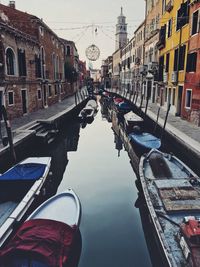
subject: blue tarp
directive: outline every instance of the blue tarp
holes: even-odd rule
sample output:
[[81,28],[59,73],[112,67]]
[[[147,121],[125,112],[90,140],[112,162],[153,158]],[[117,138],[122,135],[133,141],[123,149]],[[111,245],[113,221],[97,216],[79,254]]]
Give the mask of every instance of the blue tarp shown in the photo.
[[154,149],[159,149],[161,145],[161,140],[158,138],[149,133],[140,133],[142,134],[131,133],[129,136],[131,140],[138,144],[139,145],[143,146],[144,148],[151,149],[156,148]]
[[125,102],[121,102],[117,104],[119,110],[131,110],[131,107],[129,103]]
[[45,164],[33,163],[28,163],[24,164],[19,164],[17,165],[13,168],[9,170],[0,176],[0,181],[6,181],[25,180],[37,180],[43,176],[46,166]]

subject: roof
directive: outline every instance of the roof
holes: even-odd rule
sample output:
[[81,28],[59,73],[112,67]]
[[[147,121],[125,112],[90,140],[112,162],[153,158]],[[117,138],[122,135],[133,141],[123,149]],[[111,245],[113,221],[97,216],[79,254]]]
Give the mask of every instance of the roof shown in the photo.
[[21,11],[11,7],[0,4],[0,12],[3,11],[3,12],[8,18],[7,24],[25,33],[33,36],[38,38],[38,28],[35,24],[39,24],[44,27],[50,32],[59,39],[60,39],[55,32],[54,32],[40,19],[34,15],[30,14],[26,12]]

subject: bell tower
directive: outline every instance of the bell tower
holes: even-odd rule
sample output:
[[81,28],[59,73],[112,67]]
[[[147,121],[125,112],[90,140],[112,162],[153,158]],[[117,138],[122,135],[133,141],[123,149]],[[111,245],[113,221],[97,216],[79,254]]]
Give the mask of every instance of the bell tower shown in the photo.
[[126,18],[123,14],[123,9],[121,6],[121,13],[119,17],[118,15],[116,27],[115,42],[115,51],[119,50],[118,49],[123,47],[127,42],[127,27]]

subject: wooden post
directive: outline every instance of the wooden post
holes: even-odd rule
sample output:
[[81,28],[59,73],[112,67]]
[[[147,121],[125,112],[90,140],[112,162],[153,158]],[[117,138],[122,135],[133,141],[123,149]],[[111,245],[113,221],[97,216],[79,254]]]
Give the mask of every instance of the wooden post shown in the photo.
[[163,138],[164,137],[164,133],[167,121],[169,112],[170,110],[171,104],[168,104],[168,107],[166,115],[164,124],[161,135],[161,142]]
[[146,101],[145,114],[145,118],[146,116],[148,107],[149,99],[148,97]]
[[155,133],[157,128],[159,117],[161,106],[159,106],[157,114],[157,118],[155,124],[154,131],[153,132]]
[[139,106],[140,110],[142,107],[144,96],[144,94],[142,94],[141,98],[140,107]]
[[75,91],[75,105],[77,105],[77,96]]

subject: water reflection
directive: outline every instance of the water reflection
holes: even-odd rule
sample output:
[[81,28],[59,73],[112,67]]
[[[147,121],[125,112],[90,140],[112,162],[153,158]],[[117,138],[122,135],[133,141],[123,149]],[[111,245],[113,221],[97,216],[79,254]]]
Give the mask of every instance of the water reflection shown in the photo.
[[154,229],[150,219],[149,213],[147,209],[143,195],[140,192],[138,195],[138,198],[135,203],[135,207],[139,209],[142,225],[146,241],[150,256],[152,265],[152,267],[167,267],[166,263],[162,260],[162,253],[159,249],[160,247],[159,242],[156,238],[155,229]]
[[121,138],[119,134],[119,137],[114,131],[114,138],[115,148],[118,152],[118,157],[120,157],[120,152],[123,148],[123,143]]

